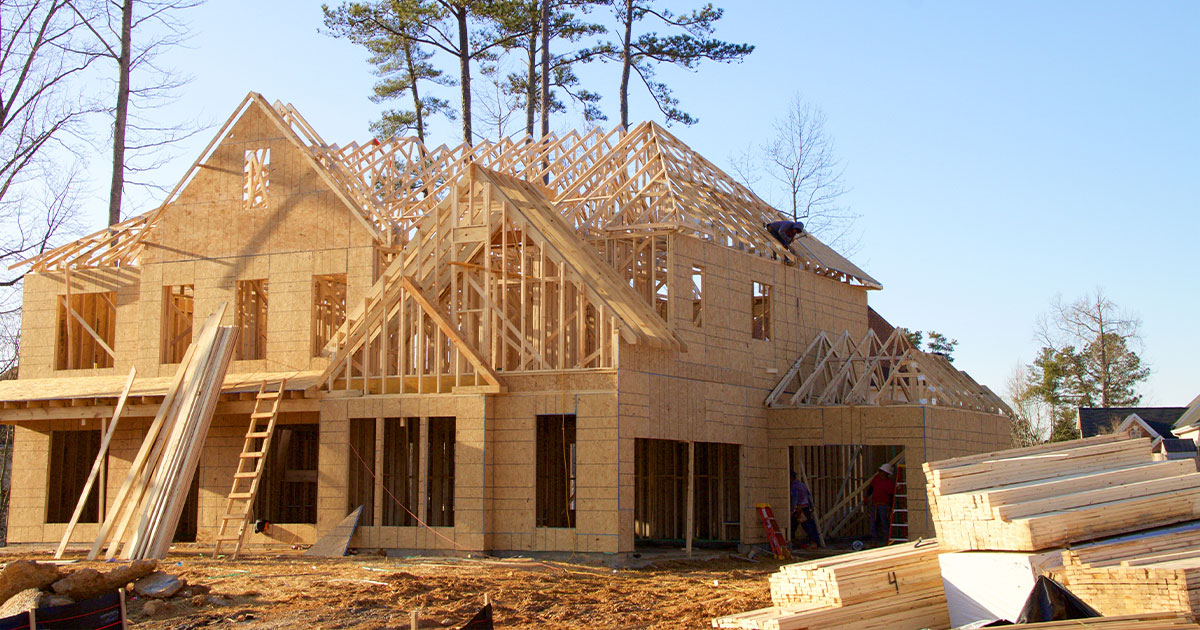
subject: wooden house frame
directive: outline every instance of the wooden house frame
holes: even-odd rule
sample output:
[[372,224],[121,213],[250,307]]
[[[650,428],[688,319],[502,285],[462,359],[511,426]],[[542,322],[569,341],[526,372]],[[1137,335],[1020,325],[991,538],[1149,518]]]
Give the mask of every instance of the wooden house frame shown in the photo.
[[[880,283],[809,234],[785,248],[763,227],[780,213],[658,125],[429,149],[411,137],[331,146],[292,107],[252,93],[241,104],[159,208],[28,260],[19,380],[0,384],[0,421],[17,426],[9,541],[56,542],[64,527],[46,500],[56,452],[86,457],[132,365],[139,371],[97,490],[100,518],[166,388],[194,321],[227,300],[224,325],[239,326],[242,335],[201,454],[193,505],[183,511],[199,542],[211,541],[259,384],[286,379],[275,441],[256,509],[271,525],[250,543],[308,543],[363,504],[355,546],[415,550],[630,552],[640,540],[663,540],[690,547],[695,539],[750,544],[766,540],[754,505],[770,502],[787,523],[788,469],[838,489],[821,498],[842,531],[853,532],[852,496],[861,475],[886,460],[907,461],[907,482],[920,489],[922,461],[1004,448],[1010,439],[1001,401],[947,362],[867,331],[867,297]],[[56,364],[59,320],[74,340],[86,334],[112,361]],[[60,312],[77,295],[103,294],[106,330],[89,329],[96,314]],[[913,536],[929,532],[922,501],[914,497],[910,529]],[[81,541],[93,533],[84,522],[76,530]]]

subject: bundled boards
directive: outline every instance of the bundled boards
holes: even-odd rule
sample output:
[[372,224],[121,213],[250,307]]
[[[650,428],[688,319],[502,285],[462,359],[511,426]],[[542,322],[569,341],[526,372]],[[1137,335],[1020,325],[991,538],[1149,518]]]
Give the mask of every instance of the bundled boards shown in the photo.
[[949,622],[939,569],[937,541],[925,540],[785,566],[771,578],[772,607],[719,618],[713,621],[713,627],[752,630],[878,630],[900,628],[947,628]]
[[89,560],[96,559],[107,542],[108,548],[104,558],[111,559],[120,551],[122,559],[160,558],[165,556],[178,523],[188,487],[194,475],[226,372],[234,351],[237,329],[218,325],[227,307],[223,302],[205,322],[187,351],[122,485],[100,528],[88,556]]
[[1036,551],[1150,527],[1166,525],[1200,517],[1200,475],[1193,460],[1156,461],[1147,438],[1131,439],[1124,435],[1109,435],[934,462],[924,463],[932,518],[942,547],[957,550]]

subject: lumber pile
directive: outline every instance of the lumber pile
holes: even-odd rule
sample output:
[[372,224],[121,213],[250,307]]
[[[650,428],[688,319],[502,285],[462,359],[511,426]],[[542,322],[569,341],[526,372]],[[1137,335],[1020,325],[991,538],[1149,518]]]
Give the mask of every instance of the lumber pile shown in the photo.
[[862,630],[946,628],[949,622],[937,558],[939,551],[937,541],[925,540],[785,566],[770,578],[773,607],[714,619],[714,628],[760,630],[820,630],[831,629]]
[[1048,630],[1084,628],[1094,630],[1183,630],[1200,629],[1200,625],[1196,624],[1186,615],[1178,613],[1148,613],[1120,616],[1056,621],[1005,626],[1008,628]]
[[1108,435],[939,461],[924,464],[931,514],[940,543],[944,549],[975,550],[1037,551],[1140,529],[1172,524],[1200,517],[1200,475],[1193,460],[1155,461],[1148,438]]
[[122,485],[101,526],[87,559],[95,559],[104,545],[109,543],[106,559],[112,559],[120,549],[123,559],[161,558],[165,556],[175,531],[186,496],[186,489],[194,476],[228,365],[233,355],[237,328],[219,326],[227,304],[221,304],[205,322],[195,341],[188,349]]
[[936,541],[922,541],[919,545],[915,543],[886,547],[784,566],[769,578],[772,600],[776,606],[837,607],[859,603],[895,594],[899,590],[910,591],[941,587],[941,579],[938,562],[939,546]]
[[1072,592],[1104,615],[1122,615],[1145,612],[1184,612],[1194,614],[1200,612],[1200,522],[1183,526],[1148,532],[1095,543],[1063,551],[1063,582]]

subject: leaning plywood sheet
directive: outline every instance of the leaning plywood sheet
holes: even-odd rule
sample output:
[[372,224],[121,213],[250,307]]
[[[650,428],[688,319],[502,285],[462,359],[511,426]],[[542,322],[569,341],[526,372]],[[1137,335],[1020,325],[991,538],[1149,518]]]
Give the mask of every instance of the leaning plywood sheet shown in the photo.
[[363,509],[361,504],[350,514],[331,530],[319,538],[303,555],[318,557],[341,557],[346,555],[351,540],[356,529]]
[[928,463],[924,465],[933,520],[939,540],[945,549],[1035,551],[1127,532],[1135,529],[1173,524],[1200,516],[1200,476],[1192,460],[1155,462],[1148,439],[1127,439],[1123,436],[1102,436],[1095,438]]

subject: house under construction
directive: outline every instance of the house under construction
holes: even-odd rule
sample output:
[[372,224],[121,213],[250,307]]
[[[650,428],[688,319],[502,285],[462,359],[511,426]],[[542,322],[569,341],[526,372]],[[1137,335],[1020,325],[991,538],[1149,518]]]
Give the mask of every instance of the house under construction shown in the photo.
[[27,261],[19,380],[0,383],[0,422],[16,426],[8,540],[17,543],[57,543],[76,506],[131,366],[138,372],[72,539],[94,539],[200,326],[224,302],[224,324],[239,330],[194,479],[176,489],[186,495],[176,539],[214,542],[221,524],[263,385],[284,381],[251,515],[272,524],[248,543],[309,543],[363,505],[354,546],[418,550],[628,552],[645,540],[690,546],[694,541],[763,542],[766,535],[755,505],[770,503],[787,528],[789,469],[808,480],[825,534],[862,534],[861,486],[882,462],[897,462],[911,492],[898,511],[896,537],[930,535],[921,462],[1006,448],[1010,435],[1000,399],[940,356],[920,352],[869,310],[868,295],[879,282],[809,234],[785,249],[763,226],[782,215],[653,122],[630,129],[430,149],[410,137],[342,146],[327,144],[292,107],[250,93],[160,207]]

